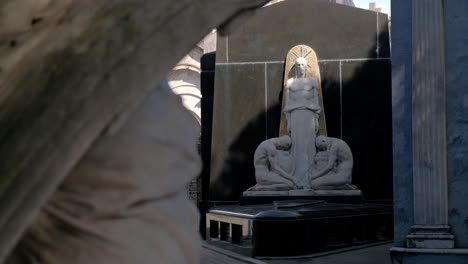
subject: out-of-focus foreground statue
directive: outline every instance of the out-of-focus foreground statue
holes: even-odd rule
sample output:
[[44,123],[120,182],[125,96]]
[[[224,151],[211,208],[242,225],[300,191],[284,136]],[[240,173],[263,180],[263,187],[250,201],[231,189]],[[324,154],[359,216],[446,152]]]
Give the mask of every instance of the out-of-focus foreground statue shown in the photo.
[[197,263],[199,250],[199,240],[197,232],[198,213],[184,195],[185,184],[199,172],[200,164],[196,148],[198,133],[196,121],[188,114],[162,81],[168,72],[200,39],[214,28],[231,24],[237,14],[264,5],[265,0],[178,1],[108,0],[102,1],[80,0],[7,0],[0,3],[0,167],[1,174],[0,183],[0,262],[15,263]]

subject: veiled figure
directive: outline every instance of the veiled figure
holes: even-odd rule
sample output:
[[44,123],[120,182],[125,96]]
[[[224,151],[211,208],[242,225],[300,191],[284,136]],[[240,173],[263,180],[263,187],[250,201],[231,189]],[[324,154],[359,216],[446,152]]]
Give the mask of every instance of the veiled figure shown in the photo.
[[291,154],[294,158],[295,162],[295,168],[294,177],[297,178],[299,183],[304,186],[308,185],[307,172],[314,169],[314,157],[316,153],[315,141],[319,128],[319,118],[321,110],[319,103],[317,90],[318,86],[317,80],[306,76],[308,64],[306,58],[298,57],[293,68],[294,76],[287,80],[285,88],[286,90],[286,102],[283,111],[287,120],[287,129],[292,141],[291,150]]

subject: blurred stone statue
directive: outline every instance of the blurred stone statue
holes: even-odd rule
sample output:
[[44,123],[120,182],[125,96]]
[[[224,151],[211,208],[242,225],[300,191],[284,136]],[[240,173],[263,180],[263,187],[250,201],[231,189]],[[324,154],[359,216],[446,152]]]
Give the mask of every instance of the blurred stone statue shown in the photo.
[[310,165],[314,163],[314,158],[316,153],[315,142],[316,137],[319,130],[319,118],[321,111],[318,98],[318,84],[316,79],[307,76],[307,60],[303,57],[298,57],[293,67],[294,74],[292,78],[288,79],[285,86],[286,96],[286,102],[283,111],[287,120],[287,129],[292,141],[291,146],[291,154],[294,158],[295,162],[295,169],[294,176],[298,179],[299,183],[305,185],[308,183],[307,176],[307,172],[310,168]]
[[288,151],[291,145],[291,140],[289,136],[283,136],[278,138],[273,138],[263,141],[256,150],[254,156],[255,176],[257,184],[249,189],[248,191],[272,191],[296,189],[300,186],[297,181],[293,176],[294,168],[294,162],[293,158]]
[[[118,263],[127,264],[174,263],[199,264],[200,240],[197,233],[199,214],[194,204],[187,199],[185,185],[198,174],[201,164],[196,145],[199,130],[197,121],[182,105],[180,98],[172,93],[167,83],[152,90],[150,95],[130,114],[124,114],[112,124],[109,132],[101,136],[70,172],[36,217],[6,264],[65,264]],[[155,159],[154,153],[165,153]]]
[[309,170],[310,187],[314,189],[357,189],[355,186],[351,185],[352,176],[353,160],[352,152],[347,144],[343,140],[336,138],[322,136],[318,136],[316,140],[316,145],[319,150],[315,157],[315,166],[314,170]]

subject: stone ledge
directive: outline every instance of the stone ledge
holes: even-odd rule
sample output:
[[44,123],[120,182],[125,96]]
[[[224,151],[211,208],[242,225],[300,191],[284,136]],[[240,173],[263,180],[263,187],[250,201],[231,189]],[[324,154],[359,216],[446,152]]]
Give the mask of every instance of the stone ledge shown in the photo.
[[300,190],[278,191],[245,191],[242,196],[361,196],[362,194],[361,190],[317,190],[308,189],[304,190]]
[[399,253],[420,254],[433,254],[452,255],[468,255],[468,248],[457,248],[447,249],[443,249],[415,248],[410,248],[396,247],[392,247],[391,249],[390,247],[390,252],[395,253]]

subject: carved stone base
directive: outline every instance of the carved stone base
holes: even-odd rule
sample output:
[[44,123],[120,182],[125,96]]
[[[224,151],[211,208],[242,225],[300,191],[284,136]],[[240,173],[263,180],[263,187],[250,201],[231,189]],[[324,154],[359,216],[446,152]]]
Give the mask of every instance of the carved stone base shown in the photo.
[[361,190],[318,190],[307,189],[303,190],[293,190],[289,191],[289,195],[292,196],[358,196],[362,195],[362,194]]
[[243,196],[289,196],[289,191],[245,191],[244,193],[243,191]]
[[454,235],[450,234],[449,231],[450,227],[448,225],[434,226],[416,225],[412,227],[411,232],[407,237],[407,248],[436,248],[441,249],[454,248]]
[[245,191],[242,196],[361,196],[362,194],[361,190],[358,189],[354,190],[322,190],[304,189],[299,190],[279,191]]

